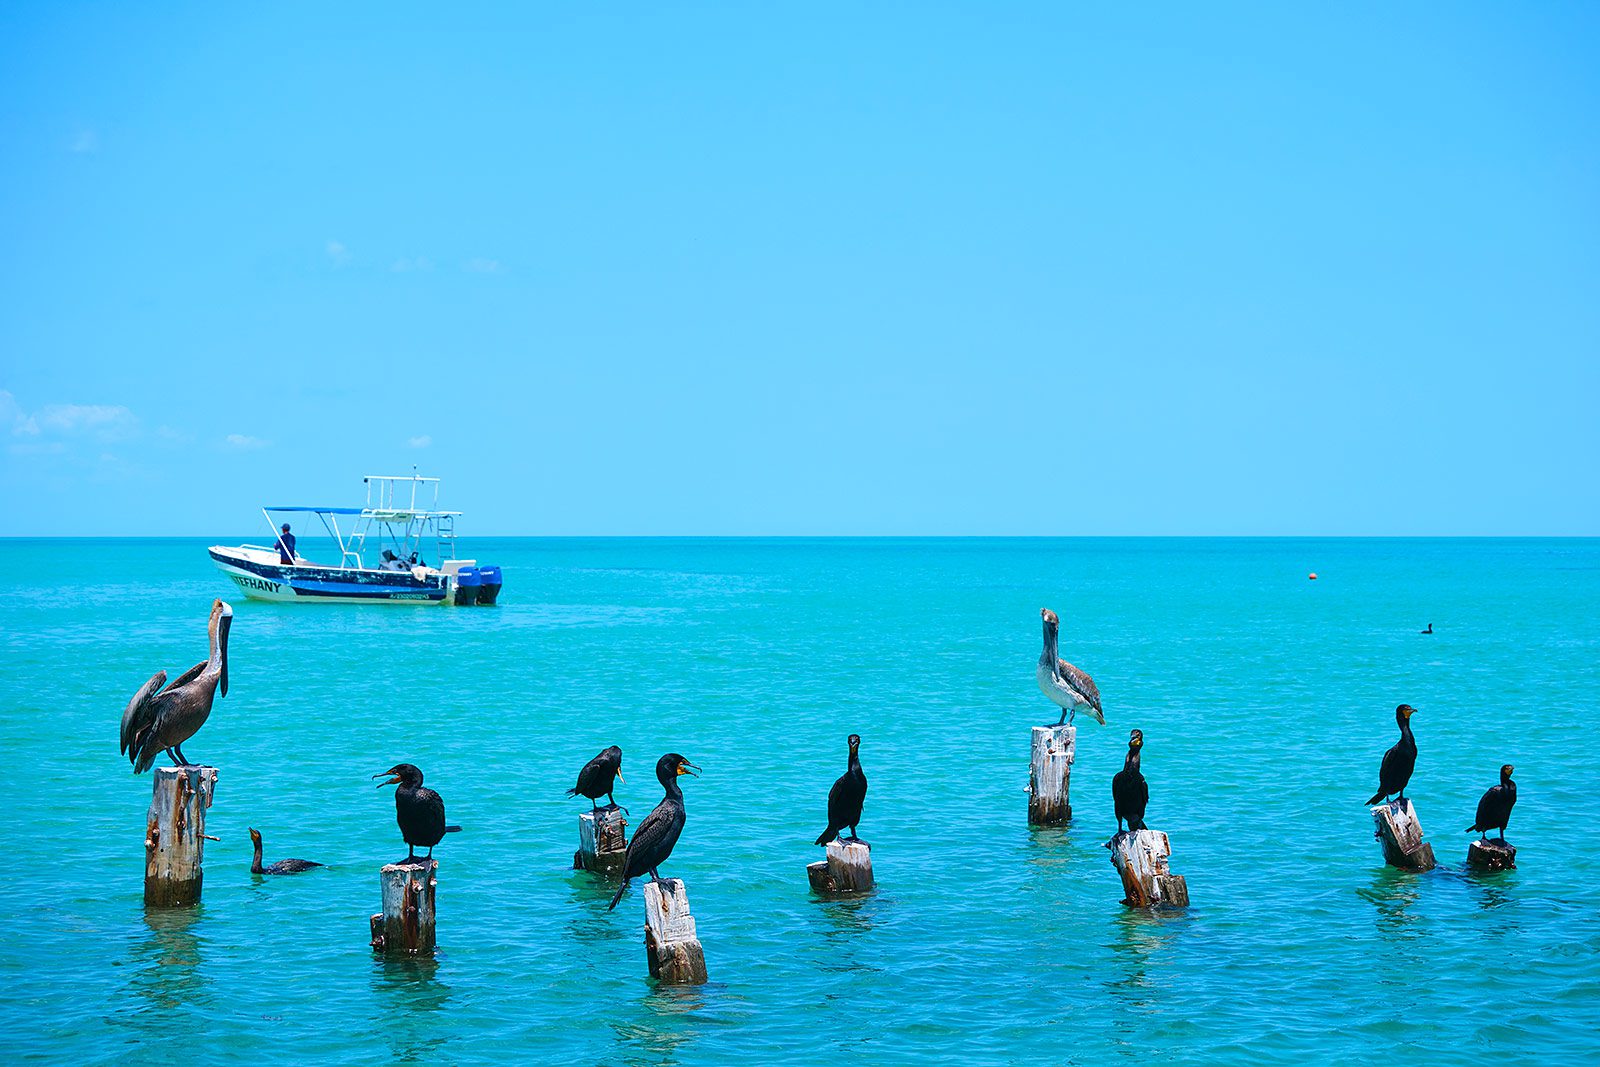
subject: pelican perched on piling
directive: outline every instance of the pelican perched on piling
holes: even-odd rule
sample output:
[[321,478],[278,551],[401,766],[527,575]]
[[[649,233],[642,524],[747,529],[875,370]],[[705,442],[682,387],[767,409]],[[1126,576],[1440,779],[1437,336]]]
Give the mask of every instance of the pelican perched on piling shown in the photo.
[[181,742],[192,737],[208,719],[217,692],[226,697],[228,689],[228,638],[233,616],[233,607],[219,599],[214,601],[208,625],[210,648],[209,658],[189,669],[169,686],[166,671],[157,671],[136,693],[125,709],[120,730],[121,751],[128,755],[136,775],[146,772],[164,750],[177,766],[191,766],[181,751]]
[[1059,619],[1055,612],[1045,607],[1041,612],[1043,623],[1043,651],[1038,662],[1037,673],[1039,688],[1053,702],[1063,709],[1061,719],[1056,725],[1070,724],[1079,708],[1087,708],[1101,725],[1105,724],[1100,695],[1092,679],[1085,673],[1066,661],[1060,659],[1057,653],[1058,643]]

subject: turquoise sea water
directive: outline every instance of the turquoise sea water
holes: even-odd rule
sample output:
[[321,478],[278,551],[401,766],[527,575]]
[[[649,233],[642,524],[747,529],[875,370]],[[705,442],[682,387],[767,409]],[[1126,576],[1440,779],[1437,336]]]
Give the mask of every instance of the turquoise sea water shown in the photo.
[[[1490,1055],[1579,1063],[1600,1056],[1600,863],[1589,843],[1600,812],[1600,753],[1590,738],[1600,701],[1600,540],[604,540],[476,539],[467,548],[506,569],[504,601],[495,609],[304,606],[246,602],[212,569],[200,540],[0,541],[0,741],[7,761],[7,929],[0,939],[0,1043],[14,1054],[75,1063],[172,1062],[179,1039],[211,1061],[299,1054],[313,1062],[719,1063],[738,1059],[1011,1062],[1357,1062],[1379,1055],[1467,1063]],[[230,693],[185,751],[220,768],[201,906],[148,914],[141,902],[143,820],[151,785],[117,756],[117,724],[127,698],[157,667],[175,673],[205,657],[205,614],[215,595],[235,603]],[[646,978],[638,885],[608,914],[609,884],[569,868],[582,802],[561,795],[584,761],[609,742],[625,749],[623,801],[638,821],[659,797],[653,760],[676,749],[705,768],[685,785],[690,822],[664,873],[686,879],[713,981],[700,989],[658,988]],[[402,759],[420,765],[465,830],[440,845],[439,956],[426,964],[377,961],[366,944],[380,864],[402,853],[391,797],[368,778]],[[1063,616],[1062,654],[1094,675],[1104,695],[1108,726],[1080,717],[1070,828],[1036,832],[1025,825],[1029,726],[1056,718],[1034,683],[1041,605]],[[1103,843],[1114,828],[1109,791],[1131,726],[1144,730],[1151,826],[1168,832],[1194,906],[1157,917],[1126,909]],[[878,891],[847,903],[812,898],[803,873],[853,730],[872,786],[860,832],[873,843]],[[1421,876],[1384,868],[1365,805],[1400,701],[1415,704],[1420,761],[1409,792],[1442,866]],[[1462,870],[1475,803],[1505,761],[1517,764],[1519,869],[1482,877]],[[294,855],[333,865],[296,878],[252,878],[247,825],[263,830],[268,860]]]

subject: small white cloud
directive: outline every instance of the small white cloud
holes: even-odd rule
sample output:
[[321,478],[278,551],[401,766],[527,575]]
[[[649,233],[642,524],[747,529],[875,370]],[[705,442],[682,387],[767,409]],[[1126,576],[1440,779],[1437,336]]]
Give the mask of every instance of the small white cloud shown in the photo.
[[325,247],[328,257],[336,264],[342,265],[349,262],[351,257],[347,248],[339,241],[330,239],[326,243]]
[[79,154],[94,153],[98,148],[98,139],[96,131],[87,128],[80,131],[70,144],[70,151]]
[[118,441],[133,436],[137,429],[138,420],[127,407],[119,405],[95,405],[59,404],[48,405],[27,419],[23,432],[30,434],[91,435],[102,441]]
[[408,440],[409,445],[413,448],[425,448],[431,445],[431,436],[427,435],[412,436]]
[[227,435],[226,440],[227,445],[237,450],[255,450],[267,447],[272,443],[267,440],[237,433]]
[[426,257],[417,257],[396,259],[390,268],[394,272],[432,271],[433,263]]
[[463,270],[474,273],[497,273],[501,271],[502,265],[498,260],[479,257],[475,257],[464,262],[462,266]]

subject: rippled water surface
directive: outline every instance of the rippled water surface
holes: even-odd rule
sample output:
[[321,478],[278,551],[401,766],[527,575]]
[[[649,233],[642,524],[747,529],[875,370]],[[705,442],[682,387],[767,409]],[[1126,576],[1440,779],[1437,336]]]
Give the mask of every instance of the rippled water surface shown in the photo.
[[[729,541],[513,539],[469,542],[477,557],[505,567],[503,604],[493,609],[306,606],[245,602],[210,567],[201,541],[0,541],[0,738],[7,762],[7,928],[0,940],[0,1043],[13,1053],[80,1063],[173,1062],[179,1040],[213,1063],[232,1056],[337,1063],[531,1061],[600,1064],[962,1059],[968,1062],[1366,1062],[1376,1055],[1463,1062],[1503,1053],[1573,1063],[1600,1056],[1600,861],[1590,843],[1600,812],[1600,752],[1590,736],[1600,701],[1600,541],[1126,540]],[[201,907],[158,914],[142,907],[142,835],[150,785],[117,757],[117,723],[127,698],[157,667],[175,673],[204,657],[206,609],[218,594],[236,604],[229,694],[186,752],[220,768]],[[705,769],[686,784],[689,825],[665,872],[686,879],[713,982],[696,990],[657,987],[646,978],[638,888],[607,914],[608,885],[570,868],[580,802],[562,796],[582,762],[611,742],[626,752],[619,798],[639,819],[661,795],[650,772],[657,755],[677,749]],[[380,864],[402,853],[390,796],[368,778],[402,759],[421,766],[465,831],[441,845],[437,960],[410,964],[375,960],[367,944]],[[1034,684],[1040,606],[1063,616],[1062,654],[1095,676],[1109,725],[1081,720],[1070,829],[1032,832],[1025,823],[1029,726],[1055,717]],[[1108,785],[1132,726],[1144,730],[1151,825],[1168,832],[1194,904],[1180,915],[1129,912],[1102,844],[1114,828]],[[804,874],[850,731],[859,732],[871,787],[861,833],[873,843],[878,891],[847,903],[812,898]],[[1400,701],[1414,703],[1420,756],[1410,793],[1442,866],[1422,876],[1385,869],[1365,806]],[[1503,761],[1517,764],[1519,869],[1489,877],[1465,872],[1466,826]],[[263,830],[268,860],[296,855],[332,865],[297,878],[252,878],[247,825]]]

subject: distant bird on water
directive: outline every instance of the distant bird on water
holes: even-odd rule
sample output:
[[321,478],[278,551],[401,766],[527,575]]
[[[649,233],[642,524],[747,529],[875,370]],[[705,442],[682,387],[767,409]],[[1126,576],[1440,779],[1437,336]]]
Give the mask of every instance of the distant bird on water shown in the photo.
[[1481,832],[1483,840],[1487,840],[1487,831],[1492,828],[1499,828],[1499,840],[1505,841],[1505,833],[1511,811],[1517,800],[1516,785],[1511,776],[1516,768],[1508,763],[1500,768],[1500,784],[1487,790],[1478,803],[1474,825],[1467,828],[1467,832]]
[[1429,635],[1433,634],[1433,625],[1431,622],[1427,624],[1426,630],[1418,631],[1422,634]]
[[621,773],[622,751],[619,746],[612,745],[601,752],[585,764],[579,773],[575,787],[566,791],[568,797],[583,796],[591,799],[594,811],[599,811],[598,796],[607,795],[610,808],[619,807],[612,796],[615,781],[625,781]]
[[846,772],[835,781],[828,795],[828,827],[816,840],[814,844],[822,846],[836,839],[843,828],[849,827],[851,841],[857,840],[856,826],[861,817],[868,784],[859,759],[860,736],[852,733],[848,738],[848,759]]
[[1059,725],[1070,723],[1080,708],[1087,708],[1101,725],[1105,724],[1099,691],[1090,676],[1058,656],[1059,617],[1046,607],[1040,611],[1043,621],[1043,651],[1038,662],[1037,673],[1039,688],[1053,702],[1063,709]]
[[226,697],[228,690],[228,643],[233,615],[232,607],[218,598],[212,606],[208,626],[210,654],[207,660],[192,667],[168,687],[166,671],[158,671],[138,690],[125,709],[120,730],[121,751],[128,755],[136,775],[148,770],[163,750],[177,766],[191,766],[181,751],[181,742],[192,737],[208,719],[217,692]]
[[1142,732],[1135,728],[1130,735],[1128,752],[1123,770],[1114,775],[1112,785],[1115,815],[1118,821],[1118,833],[1122,833],[1124,820],[1129,832],[1147,829],[1144,818],[1148,802],[1148,785],[1140,770],[1140,755],[1143,744]]
[[294,858],[277,861],[264,867],[262,861],[263,849],[262,836],[255,828],[248,828],[254,850],[251,873],[269,875],[285,875],[299,873],[324,866],[320,863]]
[[626,850],[621,884],[607,908],[613,910],[628,887],[630,879],[649,873],[653,881],[664,882],[671,888],[673,880],[661,878],[657,869],[670,855],[685,825],[686,813],[683,794],[676,778],[685,775],[697,775],[700,769],[678,753],[667,753],[659,759],[656,766],[656,775],[666,795],[640,824]]
[[397,823],[408,846],[407,862],[415,861],[414,848],[423,846],[429,850],[426,859],[431,860],[431,848],[438,844],[446,833],[458,832],[462,827],[446,824],[444,803],[439,793],[423,786],[424,776],[420,769],[408,763],[402,763],[371,777],[391,776],[377,787],[396,784],[395,800]]
[[1395,717],[1400,730],[1400,738],[1383,756],[1380,768],[1380,789],[1366,803],[1372,805],[1384,802],[1390,795],[1396,795],[1396,799],[1403,799],[1403,791],[1413,773],[1417,756],[1417,747],[1409,723],[1409,718],[1417,710],[1407,704],[1401,704],[1396,708]]

